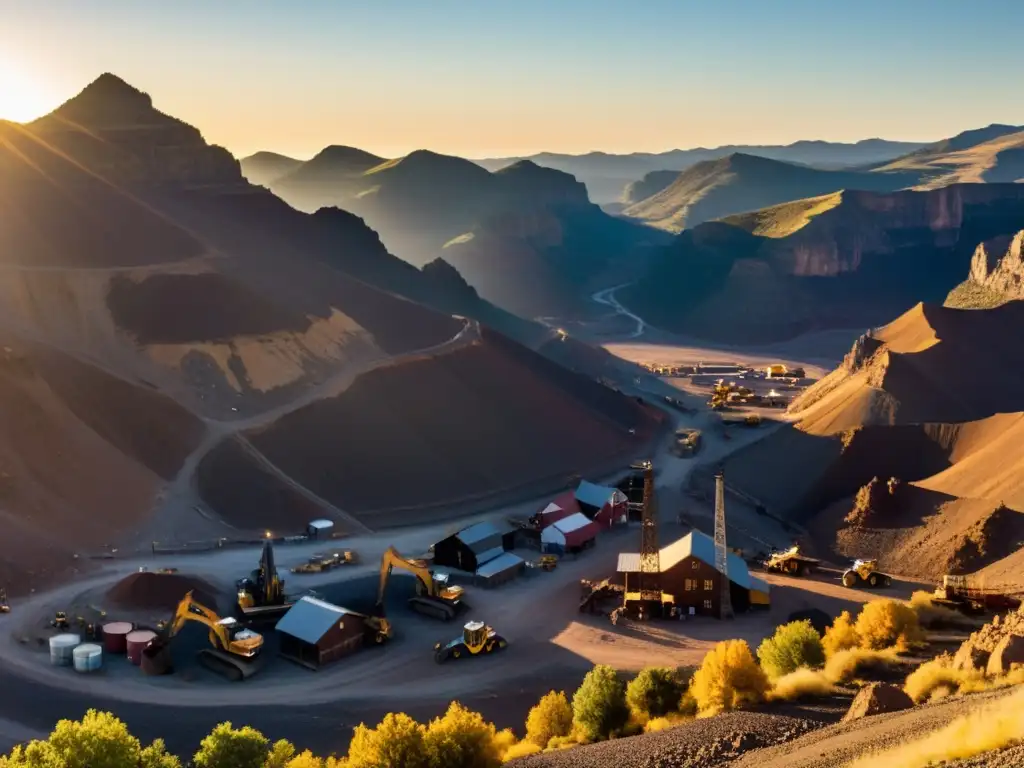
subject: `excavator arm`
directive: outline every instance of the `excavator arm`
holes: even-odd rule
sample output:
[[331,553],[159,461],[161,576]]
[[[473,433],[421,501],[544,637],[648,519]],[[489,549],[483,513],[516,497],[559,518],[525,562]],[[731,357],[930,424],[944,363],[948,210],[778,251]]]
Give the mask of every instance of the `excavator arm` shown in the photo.
[[172,621],[167,630],[167,638],[169,639],[175,636],[188,621],[194,621],[202,624],[207,627],[210,632],[211,638],[215,645],[219,645],[222,649],[227,650],[230,644],[230,638],[227,628],[217,622],[221,620],[216,613],[194,600],[192,591],[189,591],[179,603]]
[[389,578],[394,567],[403,569],[411,573],[420,581],[427,595],[436,596],[436,586],[432,574],[426,566],[405,558],[392,546],[387,549],[381,559],[379,584],[376,605],[379,613],[383,609],[385,594]]

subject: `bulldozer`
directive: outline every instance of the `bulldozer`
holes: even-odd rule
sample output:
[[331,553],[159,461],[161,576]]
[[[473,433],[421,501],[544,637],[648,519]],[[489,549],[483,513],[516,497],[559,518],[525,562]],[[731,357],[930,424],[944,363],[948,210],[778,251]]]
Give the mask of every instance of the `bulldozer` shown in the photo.
[[404,558],[394,547],[389,547],[384,553],[381,560],[379,585],[376,606],[377,615],[384,616],[384,602],[387,585],[393,568],[397,567],[412,573],[416,578],[417,595],[409,599],[409,606],[419,613],[446,621],[452,620],[465,606],[462,602],[464,591],[461,586],[450,584],[448,575],[431,571],[424,561]]
[[471,621],[465,624],[462,636],[445,643],[440,642],[435,645],[435,661],[440,664],[449,659],[458,659],[468,656],[493,653],[505,648],[508,643],[504,638],[497,634],[495,630],[481,621]]
[[198,655],[199,662],[212,671],[233,681],[240,681],[254,675],[260,668],[256,662],[265,641],[261,634],[245,627],[232,617],[221,618],[211,609],[197,602],[190,590],[179,603],[173,617],[150,647],[157,646],[151,651],[151,655],[166,647],[188,621],[198,622],[208,628],[211,648],[201,650]]
[[295,603],[286,598],[284,590],[284,582],[279,576],[275,566],[273,547],[269,540],[264,542],[259,567],[251,572],[249,577],[241,579],[237,582],[237,601],[239,607],[245,617],[276,617],[284,614]]
[[770,554],[767,560],[763,561],[763,566],[766,571],[784,573],[799,577],[807,576],[817,568],[821,561],[802,554],[798,545],[787,550]]
[[862,587],[867,586],[871,588],[886,587],[891,585],[891,577],[877,570],[877,559],[856,559],[851,566],[842,574],[842,583],[846,588]]

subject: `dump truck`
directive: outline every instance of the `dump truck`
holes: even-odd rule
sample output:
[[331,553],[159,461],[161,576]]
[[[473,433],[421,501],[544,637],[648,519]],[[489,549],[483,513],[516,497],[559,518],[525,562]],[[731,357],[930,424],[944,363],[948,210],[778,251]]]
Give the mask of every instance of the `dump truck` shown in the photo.
[[771,572],[785,573],[794,576],[800,577],[810,575],[820,564],[820,560],[801,554],[799,546],[794,546],[787,550],[770,554],[767,560],[763,561],[764,570]]
[[458,659],[469,656],[494,653],[507,647],[507,641],[491,627],[480,621],[471,621],[465,624],[462,636],[447,642],[436,643],[434,649],[436,663],[442,663],[449,659]]
[[1000,611],[1017,610],[1021,605],[1021,600],[1011,596],[998,589],[986,589],[978,578],[966,575],[944,575],[942,584],[936,588],[933,594],[933,602],[964,613],[982,613],[986,611]]
[[849,588],[862,587],[878,588],[890,586],[892,580],[890,576],[877,570],[877,559],[858,559],[842,574],[842,582],[844,586]]
[[314,553],[307,562],[291,568],[292,573],[300,574],[324,572],[344,565],[355,565],[358,561],[356,554],[351,550],[346,550],[327,553]]

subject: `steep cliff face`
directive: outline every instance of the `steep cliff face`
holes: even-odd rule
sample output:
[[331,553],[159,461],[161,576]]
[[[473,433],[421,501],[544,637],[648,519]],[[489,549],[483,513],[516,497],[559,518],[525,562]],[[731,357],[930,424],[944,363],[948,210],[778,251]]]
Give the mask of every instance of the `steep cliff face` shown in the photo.
[[[1017,232],[1024,217],[1024,184],[969,184],[928,191],[907,191],[885,194],[849,190],[825,197],[791,203],[702,225],[683,233],[655,259],[649,274],[619,297],[653,325],[724,341],[773,341],[813,329],[872,326],[917,301],[939,302],[963,279],[976,244]],[[750,269],[736,270],[733,265],[742,260],[762,264],[762,280],[749,280]],[[992,284],[1009,285],[1010,277],[989,277],[985,290],[994,291]],[[728,311],[729,307],[744,307],[743,313]]]
[[81,92],[49,114],[30,124],[27,128],[44,143],[73,156],[90,170],[108,181],[125,184],[204,185],[243,184],[239,164],[226,149],[207,144],[198,129],[154,109],[150,96],[138,90],[111,74],[104,74]]
[[968,309],[992,308],[1011,300],[1024,299],[1024,259],[1021,254],[1024,249],[1024,230],[1014,235],[1002,235],[983,242],[977,246],[971,260],[968,279],[954,288],[946,298],[945,306]]

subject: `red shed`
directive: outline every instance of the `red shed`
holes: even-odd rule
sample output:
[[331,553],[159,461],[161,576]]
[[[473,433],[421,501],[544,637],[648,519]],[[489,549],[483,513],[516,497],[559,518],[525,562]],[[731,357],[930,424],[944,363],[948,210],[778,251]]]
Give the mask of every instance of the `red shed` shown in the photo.
[[583,480],[575,492],[574,497],[583,513],[602,526],[607,528],[627,522],[628,516],[628,500],[624,493],[616,488],[597,485]]
[[570,490],[561,494],[550,502],[530,520],[536,529],[543,529],[557,521],[579,513],[580,509],[575,499],[574,492]]

